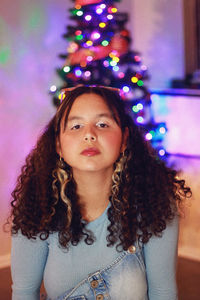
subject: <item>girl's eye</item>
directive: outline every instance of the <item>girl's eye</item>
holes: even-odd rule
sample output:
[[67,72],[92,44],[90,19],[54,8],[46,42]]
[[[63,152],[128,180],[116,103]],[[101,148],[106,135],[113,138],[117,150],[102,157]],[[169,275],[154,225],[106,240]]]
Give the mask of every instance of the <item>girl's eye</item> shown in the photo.
[[71,130],[76,130],[81,128],[81,125],[77,124],[73,126],[72,125]]
[[101,128],[105,128],[109,126],[105,123],[101,122],[100,122],[96,124],[98,125],[97,126]]

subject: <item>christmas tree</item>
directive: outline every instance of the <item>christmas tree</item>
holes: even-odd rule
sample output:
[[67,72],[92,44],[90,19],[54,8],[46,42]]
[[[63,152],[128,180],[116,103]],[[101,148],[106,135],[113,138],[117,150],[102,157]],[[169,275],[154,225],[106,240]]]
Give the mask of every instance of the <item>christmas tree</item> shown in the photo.
[[157,124],[154,120],[151,108],[150,94],[144,84],[144,80],[148,78],[147,71],[147,67],[143,64],[139,53],[130,49],[131,41],[130,32],[124,27],[128,19],[128,14],[119,12],[116,5],[117,0],[109,0],[105,1],[99,0],[75,0],[74,7],[70,11],[70,17],[73,23],[67,26],[67,31],[63,37],[67,40],[68,44],[67,53],[58,55],[64,60],[63,67],[57,70],[64,83],[62,87],[57,88],[54,84],[50,90],[54,95],[54,104],[59,105],[61,94],[60,92],[63,88],[76,86],[81,84],[88,85],[99,85],[115,87],[120,89],[123,98],[134,120],[142,129],[146,139],[150,141],[160,156],[164,156],[165,152],[162,146],[162,141],[166,132],[165,124],[161,123]]

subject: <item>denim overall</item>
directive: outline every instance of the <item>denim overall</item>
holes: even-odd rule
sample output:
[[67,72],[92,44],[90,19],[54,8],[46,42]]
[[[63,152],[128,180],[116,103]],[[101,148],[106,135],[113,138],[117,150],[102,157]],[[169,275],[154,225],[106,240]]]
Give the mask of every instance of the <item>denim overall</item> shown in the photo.
[[129,247],[128,251],[123,251],[116,260],[105,268],[94,273],[88,275],[88,277],[83,280],[73,288],[65,292],[64,295],[58,297],[56,300],[125,300],[148,300],[147,291],[147,284],[146,280],[145,267],[143,257],[142,248],[138,245],[133,245]]

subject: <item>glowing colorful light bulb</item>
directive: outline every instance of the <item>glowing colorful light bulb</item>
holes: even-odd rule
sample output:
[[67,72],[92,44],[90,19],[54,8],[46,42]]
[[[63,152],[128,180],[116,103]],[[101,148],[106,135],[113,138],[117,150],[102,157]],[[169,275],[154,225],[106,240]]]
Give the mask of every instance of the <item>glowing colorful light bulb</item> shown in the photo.
[[65,66],[63,69],[64,72],[67,73],[71,70],[69,66]]
[[134,58],[136,62],[140,62],[141,60],[141,58],[137,55],[135,55]]
[[115,66],[117,65],[117,62],[113,61],[112,62],[111,60],[110,65],[114,67]]
[[118,76],[120,79],[124,78],[125,74],[123,72],[119,72]]
[[145,71],[147,70],[147,66],[143,65],[142,64],[141,68],[144,72]]
[[158,153],[159,153],[160,156],[164,156],[166,153],[166,152],[164,149],[160,149]]
[[109,62],[106,60],[104,60],[103,64],[105,67],[109,67]]
[[83,15],[83,11],[82,10],[78,10],[76,13],[77,16],[82,16]]
[[80,77],[82,75],[82,71],[80,69],[76,69],[75,71],[75,75],[78,77]]
[[161,127],[160,126],[159,131],[161,134],[165,134],[166,133],[166,129],[163,127]]
[[134,105],[132,108],[132,109],[134,113],[138,113],[139,109],[138,109],[137,105]]
[[131,78],[131,80],[133,83],[137,83],[138,82],[138,78],[134,76]]
[[75,33],[75,35],[79,35],[83,33],[82,32],[81,30],[77,30]]
[[145,136],[146,140],[152,140],[152,134],[151,133],[147,133]]
[[143,104],[142,103],[138,103],[137,106],[138,110],[142,110],[143,108]]
[[87,47],[88,46],[89,47],[93,45],[93,42],[89,40],[86,42]]
[[106,6],[105,4],[101,4],[100,6],[103,10],[104,8],[105,10]]
[[99,25],[100,28],[105,28],[106,24],[107,23],[101,22]]
[[130,89],[129,88],[128,86],[124,86],[122,89],[123,89],[123,92],[128,93]]
[[107,14],[107,19],[110,20],[114,19],[113,18],[113,17],[110,13],[108,16]]
[[84,73],[85,77],[90,77],[91,76],[91,72],[89,71],[87,71]]
[[65,93],[60,93],[58,97],[59,100],[63,101],[64,100],[66,96]]
[[90,15],[86,15],[85,18],[86,21],[90,21],[92,18],[92,16]]
[[87,61],[90,62],[94,59],[93,58],[92,56],[87,56]]
[[110,43],[106,40],[105,40],[104,41],[103,40],[101,44],[103,45],[101,46],[106,46]]
[[50,88],[51,93],[52,92],[55,92],[57,89],[58,88],[54,85],[53,84]]
[[96,13],[100,15],[101,13],[102,15],[103,9],[102,8],[97,8]]
[[99,39],[101,35],[100,34],[99,32],[93,32],[91,36],[92,39],[95,40]]
[[138,123],[143,123],[144,122],[144,118],[142,116],[138,116],[140,117],[136,117],[138,118],[136,119]]
[[137,85],[139,86],[143,86],[144,82],[142,80],[138,80]]
[[119,67],[118,66],[114,66],[113,69],[113,71],[117,72],[118,70],[119,72]]

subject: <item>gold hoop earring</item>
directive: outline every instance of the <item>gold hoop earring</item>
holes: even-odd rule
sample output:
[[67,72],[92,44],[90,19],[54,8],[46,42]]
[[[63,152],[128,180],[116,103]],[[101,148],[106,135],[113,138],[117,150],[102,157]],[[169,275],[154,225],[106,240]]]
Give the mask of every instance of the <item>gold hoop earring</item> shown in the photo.
[[58,168],[62,169],[66,169],[67,164],[66,164],[64,160],[60,155],[58,162],[57,160],[57,164]]

